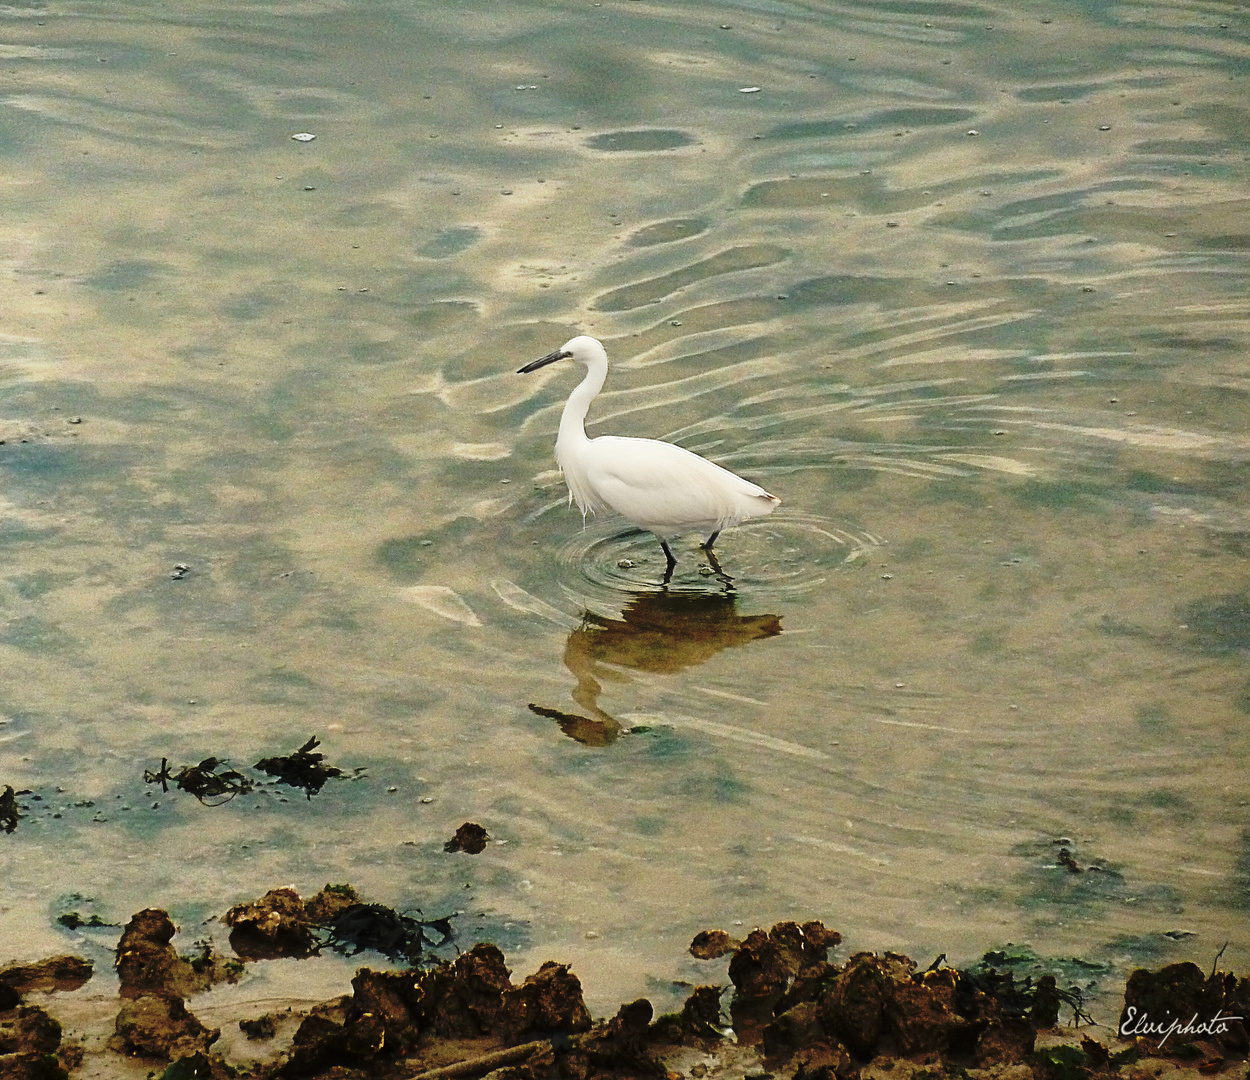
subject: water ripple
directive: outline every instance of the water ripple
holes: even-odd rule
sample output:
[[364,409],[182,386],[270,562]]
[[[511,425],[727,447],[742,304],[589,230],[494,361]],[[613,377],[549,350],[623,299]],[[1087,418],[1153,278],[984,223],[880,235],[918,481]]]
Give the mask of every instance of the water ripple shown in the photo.
[[[718,561],[735,588],[757,598],[802,594],[825,583],[831,575],[850,569],[884,541],[872,533],[817,516],[783,508],[766,519],[743,524],[726,533],[717,546]],[[663,589],[665,558],[653,534],[634,529],[615,517],[597,521],[592,518],[584,529],[570,535],[557,551],[558,581],[565,594],[579,604],[592,609],[619,604],[622,597],[642,591]],[[684,541],[674,548],[679,562],[669,586],[673,590],[697,589],[711,591],[724,588],[701,550]]]

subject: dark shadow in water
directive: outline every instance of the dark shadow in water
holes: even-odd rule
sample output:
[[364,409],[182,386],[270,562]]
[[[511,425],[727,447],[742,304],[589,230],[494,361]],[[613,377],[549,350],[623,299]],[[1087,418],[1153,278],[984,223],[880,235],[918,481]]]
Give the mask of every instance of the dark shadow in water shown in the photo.
[[617,667],[658,674],[673,674],[703,663],[723,650],[782,633],[781,617],[774,614],[740,615],[737,611],[737,595],[728,587],[721,593],[674,592],[666,591],[635,594],[623,609],[619,620],[607,619],[587,611],[580,626],[569,634],[563,661],[577,681],[571,697],[591,715],[569,713],[531,703],[529,707],[536,714],[556,721],[565,735],[589,746],[607,746],[629,730],[600,708],[601,681],[628,681]]

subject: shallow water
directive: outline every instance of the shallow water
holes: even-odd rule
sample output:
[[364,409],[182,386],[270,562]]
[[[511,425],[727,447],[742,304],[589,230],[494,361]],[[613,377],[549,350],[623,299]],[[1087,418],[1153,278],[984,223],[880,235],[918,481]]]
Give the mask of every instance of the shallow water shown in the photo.
[[[573,963],[597,1011],[645,991],[662,1004],[709,970],[683,954],[695,930],[817,917],[844,932],[848,946],[968,959],[1010,940],[1085,959],[1096,974],[1171,958],[1249,965],[1250,435],[1247,16],[1239,3],[852,3],[185,3],[160,11],[104,1],[0,8],[0,476],[0,784],[29,789],[26,817],[0,843],[1,955],[109,947],[110,931],[65,932],[54,919],[69,909],[119,923],[140,906],[166,906],[186,930],[273,885],[350,881],[372,900],[459,918],[462,937],[493,936],[523,974],[548,957]],[[727,532],[717,546],[732,594],[684,540],[672,591],[657,591],[665,560],[651,537],[571,511],[551,455],[556,422],[576,374],[563,364],[523,378],[514,369],[581,331],[602,337],[615,364],[590,430],[670,438],[760,482],[784,500],[774,516]],[[348,775],[312,798],[273,786],[213,808],[142,782],[143,770],[219,757],[241,769],[313,736]],[[469,819],[497,840],[479,857],[444,854],[441,843]],[[1060,838],[1095,871],[1071,875],[1055,862]]]

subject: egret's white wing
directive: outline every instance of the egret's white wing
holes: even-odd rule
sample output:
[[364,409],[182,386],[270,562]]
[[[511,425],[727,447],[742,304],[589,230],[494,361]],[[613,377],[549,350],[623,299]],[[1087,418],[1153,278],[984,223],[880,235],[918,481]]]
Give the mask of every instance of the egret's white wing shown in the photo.
[[762,488],[679,446],[654,440],[603,435],[585,446],[582,481],[597,497],[637,525],[663,534],[697,529],[713,530],[770,512],[778,502]]

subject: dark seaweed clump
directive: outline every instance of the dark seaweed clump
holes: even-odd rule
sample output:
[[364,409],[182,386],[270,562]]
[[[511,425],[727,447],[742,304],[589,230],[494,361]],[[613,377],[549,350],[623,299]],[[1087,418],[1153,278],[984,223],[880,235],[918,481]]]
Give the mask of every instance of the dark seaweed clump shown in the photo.
[[0,794],[0,828],[7,834],[13,833],[20,819],[23,815],[20,811],[24,807],[20,807],[16,800],[17,794],[29,794],[29,791],[16,792],[11,785],[6,785],[4,789]]
[[426,921],[417,919],[380,904],[355,904],[339,913],[327,928],[326,946],[348,955],[355,955],[365,949],[372,949],[393,960],[406,962],[415,966],[419,963],[426,948],[438,948],[451,940],[454,934],[448,917]]
[[324,755],[314,751],[320,741],[312,736],[307,742],[292,754],[262,759],[254,767],[258,770],[276,778],[276,782],[303,790],[308,799],[319,792],[328,780],[342,775],[341,769],[324,763]]
[[168,792],[171,781],[177,789],[186,791],[205,805],[219,805],[252,790],[253,782],[238,771],[226,767],[226,762],[215,757],[210,757],[193,766],[184,766],[175,773],[170,769],[167,758],[162,758],[160,769],[156,771],[144,770],[144,782],[150,784],[159,783],[163,791]]

